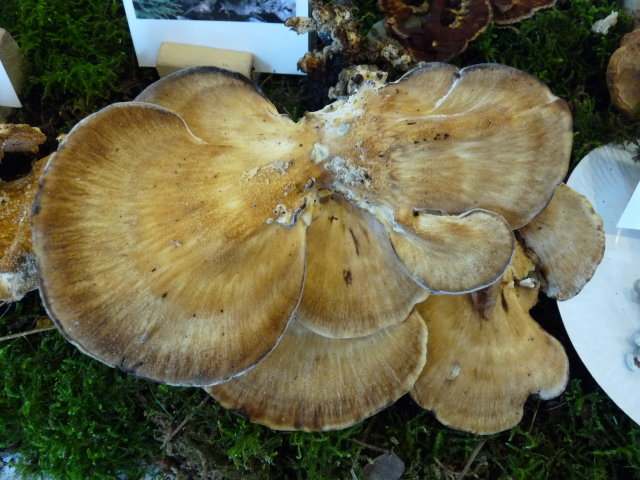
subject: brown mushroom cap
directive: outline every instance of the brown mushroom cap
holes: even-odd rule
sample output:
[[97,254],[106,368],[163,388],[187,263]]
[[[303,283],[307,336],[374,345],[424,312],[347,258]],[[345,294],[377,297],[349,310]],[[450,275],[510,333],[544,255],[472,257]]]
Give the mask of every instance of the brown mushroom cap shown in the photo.
[[[241,374],[266,356],[278,341],[301,299],[305,266],[305,242],[314,200],[320,188],[330,189],[364,211],[354,225],[383,241],[373,217],[393,236],[406,235],[420,239],[401,258],[416,279],[432,290],[469,291],[483,287],[489,279],[501,276],[514,248],[511,229],[526,223],[547,204],[568,163],[571,135],[568,107],[536,79],[506,66],[486,65],[463,69],[435,63],[382,88],[369,87],[295,123],[280,114],[255,86],[242,77],[214,68],[194,68],[171,75],[151,86],[134,102],[113,105],[85,119],[65,138],[43,176],[32,223],[43,301],[64,334],[84,351],[106,363],[144,377],[179,385],[211,385]],[[363,335],[398,321],[419,292],[413,285],[398,301],[377,301],[381,315],[345,326],[315,318],[312,328],[339,336]],[[429,272],[417,278],[422,255],[435,255],[437,264],[449,263],[452,282],[429,286]],[[384,267],[397,270],[386,246],[373,249]],[[343,262],[352,242],[344,230],[330,241],[342,247]],[[360,308],[364,299],[352,297],[335,304],[338,309]],[[331,268],[311,272],[311,279],[348,274]],[[372,296],[389,277],[372,283]],[[338,291],[347,295],[363,292],[345,287]],[[394,239],[394,245],[400,252],[402,240]],[[468,252],[481,252],[469,262]],[[309,298],[319,297],[311,285]],[[338,323],[348,321],[343,311]]]
[[[147,103],[114,104],[80,122],[64,140],[44,175],[33,220],[34,247],[39,259],[40,286],[47,309],[65,335],[79,348],[105,363],[141,376],[171,384],[206,385],[225,380],[252,366],[273,348],[297,305],[303,284],[306,224],[294,220],[306,201],[304,187],[294,181],[302,177],[292,175],[300,138],[293,138],[296,124],[278,115],[274,107],[247,82],[218,70],[217,79],[226,99],[216,107],[215,101],[199,112],[207,118],[186,115],[191,125],[173,111]],[[280,142],[263,138],[262,124],[276,123],[282,136]],[[242,119],[243,129],[235,122],[228,129],[224,119]],[[253,112],[247,113],[246,97],[253,99]],[[215,129],[207,131],[204,120],[213,120]]]
[[556,2],[556,0],[491,0],[491,4],[493,11],[493,20],[500,25],[505,25],[514,23],[530,17],[536,12],[541,9],[552,7]]
[[625,35],[622,40],[620,46],[612,55],[609,61],[607,71],[607,82],[612,102],[620,110],[624,113],[630,116],[637,114],[640,107],[640,27],[632,32]]
[[303,294],[296,314],[303,325],[320,335],[343,338],[369,335],[381,329],[404,321],[417,303],[426,299],[427,293],[410,277],[394,251],[388,234],[372,214],[356,207],[342,196],[325,194],[320,196],[314,208],[312,222],[307,232],[307,269]]
[[533,298],[537,298],[537,288],[531,289],[524,280],[534,271],[533,264],[519,247],[514,261],[500,284],[494,285],[488,295],[496,297],[491,301],[484,300],[479,308],[477,295],[433,296],[416,308],[426,321],[429,334],[428,346],[429,360],[410,394],[422,407],[433,411],[440,422],[453,428],[481,434],[489,434],[507,429],[517,424],[522,416],[524,403],[531,393],[546,399],[559,395],[565,387],[568,377],[568,360],[561,344],[541,329],[527,313]]
[[391,231],[391,239],[395,250],[417,282],[432,291],[443,293],[472,291],[492,284],[500,278],[511,261],[515,242],[509,226],[502,217],[494,213],[481,210],[475,210],[459,216],[434,215],[421,212],[416,212],[408,229],[402,232]]
[[344,428],[360,421],[390,404],[409,391],[426,361],[427,330],[420,315],[414,312],[403,323],[386,328],[366,337],[339,339],[324,337],[308,330],[298,320],[293,320],[277,347],[253,369],[230,381],[205,389],[225,407],[240,411],[252,421],[280,430],[294,430],[317,431]]
[[428,61],[447,61],[463,51],[470,42],[486,29],[492,18],[492,11],[489,0],[433,0],[420,2],[401,0],[379,0],[379,8],[387,15],[386,26],[388,33],[398,40],[417,60]]
[[37,277],[35,256],[33,252],[30,226],[29,224],[32,208],[38,185],[38,179],[49,157],[33,162],[32,170],[27,176],[8,182],[0,182],[0,303],[18,301],[28,292],[37,288]]
[[604,254],[605,242],[604,230],[602,218],[595,212],[589,200],[566,185],[560,184],[547,208],[531,222],[518,230],[527,247],[531,249],[540,262],[540,270],[544,278],[543,289],[548,296],[561,300],[566,300],[576,295],[592,277]]

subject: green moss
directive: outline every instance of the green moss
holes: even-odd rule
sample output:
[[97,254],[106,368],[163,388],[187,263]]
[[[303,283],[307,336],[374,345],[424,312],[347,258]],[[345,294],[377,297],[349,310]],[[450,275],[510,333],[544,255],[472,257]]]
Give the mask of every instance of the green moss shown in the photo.
[[84,1],[80,0],[6,0],[0,6],[0,25],[8,30],[17,41],[28,62],[29,74],[24,94],[25,106],[16,120],[41,126],[48,135],[53,137],[67,129],[81,118],[114,101],[131,98],[137,85],[136,78],[142,76],[151,79],[146,72],[141,72],[137,66],[122,5],[119,0]]
[[129,478],[136,478],[143,470],[142,461],[160,449],[153,441],[149,426],[144,423],[140,402],[136,397],[142,394],[148,387],[79,353],[56,333],[50,333],[40,338],[25,338],[0,346],[0,412],[0,446],[17,448],[23,455],[20,470],[26,474],[44,474],[56,479],[112,479],[115,473],[121,473]]

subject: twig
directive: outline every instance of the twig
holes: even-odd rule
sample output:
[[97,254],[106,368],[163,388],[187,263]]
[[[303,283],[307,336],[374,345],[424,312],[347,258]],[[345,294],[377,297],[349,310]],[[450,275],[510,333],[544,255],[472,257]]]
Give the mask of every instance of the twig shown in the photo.
[[352,442],[357,444],[361,446],[381,453],[385,453],[389,452],[389,450],[369,444],[359,440],[355,439],[348,439]]
[[34,334],[57,329],[57,327],[53,326],[48,326],[27,331],[6,336],[0,338],[0,342],[2,342]]
[[531,432],[534,426],[540,406],[540,399],[538,399],[536,405],[532,419],[529,426],[528,433],[532,433]]
[[[182,430],[187,423],[193,417],[193,411],[191,414],[186,416],[182,422],[175,428],[163,442],[161,448],[165,448],[170,441]],[[206,396],[195,409],[200,408],[204,406],[208,401],[212,397]]]
[[475,448],[471,454],[462,471],[458,476],[458,480],[463,479],[467,474],[472,464],[479,453],[485,444],[488,439],[483,439]]
[[448,468],[440,461],[435,457],[432,457],[434,461],[441,470],[444,471],[446,478],[455,478],[458,474],[454,471]]

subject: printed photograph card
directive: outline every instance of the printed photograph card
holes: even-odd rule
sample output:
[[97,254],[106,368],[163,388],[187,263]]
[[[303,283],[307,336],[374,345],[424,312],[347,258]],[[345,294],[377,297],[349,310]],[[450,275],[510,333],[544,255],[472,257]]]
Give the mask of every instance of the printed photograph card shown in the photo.
[[168,42],[253,53],[255,71],[288,74],[300,74],[296,67],[297,61],[308,51],[308,34],[299,35],[284,25],[284,21],[291,16],[308,16],[308,0],[123,0],[126,13],[139,65],[154,67],[161,43]]

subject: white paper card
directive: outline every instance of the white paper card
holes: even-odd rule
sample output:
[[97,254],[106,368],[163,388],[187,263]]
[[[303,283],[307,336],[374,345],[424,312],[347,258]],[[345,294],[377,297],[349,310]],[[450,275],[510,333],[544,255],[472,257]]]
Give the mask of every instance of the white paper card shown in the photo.
[[[242,11],[250,12],[262,4],[270,5],[270,2],[253,0],[228,0],[178,1],[172,3],[186,6],[194,4],[184,12],[203,11],[224,8],[219,4],[228,4],[228,8],[240,13],[234,18],[246,18],[241,21],[229,21],[184,19],[184,15],[172,13],[170,19],[140,18],[144,15],[136,15],[135,0],[123,0],[124,5],[139,65],[154,67],[161,42],[171,42],[183,44],[249,52],[254,55],[254,66],[257,71],[290,74],[301,74],[297,69],[297,62],[308,50],[308,34],[299,35],[280,22],[275,22],[272,17],[265,21],[260,20],[263,16],[248,13],[242,17]],[[291,8],[286,11],[294,16],[308,16],[308,0],[281,0],[290,2]]]
[[631,197],[620,218],[617,225],[618,228],[640,230],[640,182],[636,187],[634,192]]
[[1,61],[0,62],[0,106],[10,107],[14,107],[18,108],[22,106],[6,71]]

